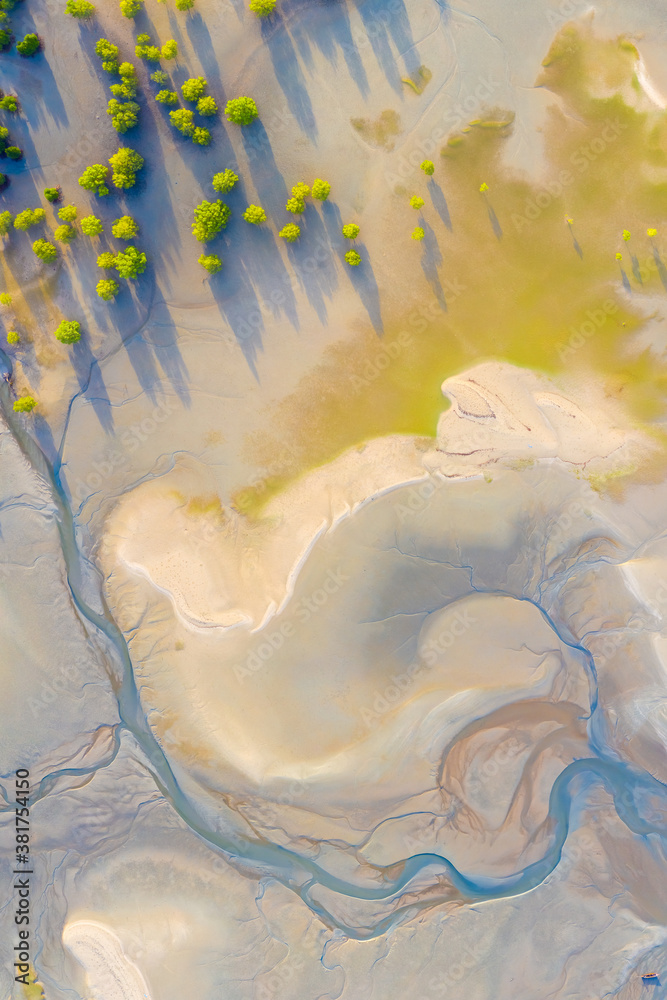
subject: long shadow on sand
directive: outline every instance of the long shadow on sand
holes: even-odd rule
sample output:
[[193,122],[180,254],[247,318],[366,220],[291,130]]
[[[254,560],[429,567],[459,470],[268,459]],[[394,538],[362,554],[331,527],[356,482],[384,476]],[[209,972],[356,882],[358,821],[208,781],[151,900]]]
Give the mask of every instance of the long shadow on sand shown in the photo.
[[270,216],[278,218],[285,214],[285,205],[289,195],[284,179],[276,163],[268,135],[261,121],[257,120],[251,125],[242,129],[242,138],[248,159],[253,181],[259,196],[261,204]]
[[297,243],[288,245],[289,256],[297,278],[307,297],[322,324],[328,323],[328,315],[327,302],[331,301],[338,286],[338,278],[326,230],[315,206],[307,203],[305,211],[297,220],[302,230],[301,237]]
[[[372,267],[365,252],[364,245],[355,243],[354,247],[363,256],[362,264],[355,266],[344,265],[355,289],[368,313],[376,333],[381,336],[384,330],[380,306],[379,291]],[[336,255],[342,255],[351,247],[342,235],[343,220],[337,205],[328,200],[322,204],[322,216],[330,246]]]
[[362,264],[354,266],[345,265],[352,285],[359,296],[368,314],[377,336],[382,336],[384,332],[383,322],[381,312],[379,290],[366,248],[363,244],[356,243],[355,248],[360,254],[362,258]]
[[444,291],[438,275],[438,268],[442,265],[443,260],[433,228],[422,218],[419,223],[424,230],[425,236],[421,243],[422,249],[421,267],[431,287],[442,310],[447,311],[446,301]]
[[270,55],[278,83],[282,90],[291,113],[304,133],[315,143],[317,136],[317,128],[306,81],[301,70],[296,52],[282,14],[276,13],[269,19],[270,23],[264,22],[261,26],[262,35]]
[[359,52],[352,35],[348,11],[344,0],[331,0],[326,4],[313,7],[311,0],[292,0],[292,2],[283,2],[281,9],[300,55],[309,71],[316,71],[311,50],[311,42],[336,70],[340,66],[339,56],[342,52],[349,73],[364,98],[370,94],[370,86]]
[[241,261],[265,313],[276,318],[284,314],[295,329],[299,329],[297,306],[293,290],[293,279],[285,266],[278,241],[267,225],[253,225],[244,221],[242,215],[250,199],[245,190],[244,182],[241,178],[226,199],[232,211],[232,218],[223,238],[224,245],[229,248],[224,258],[227,266],[234,268]]
[[252,279],[242,260],[238,259],[233,268],[228,268],[210,277],[210,287],[222,317],[232,330],[255,380],[259,381],[256,363],[258,353],[263,350],[262,335],[265,328],[262,310],[253,286]]
[[396,92],[402,94],[401,74],[391,47],[391,40],[402,59],[408,76],[418,70],[421,64],[412,33],[405,3],[401,0],[394,0],[390,11],[387,6],[387,0],[365,0],[357,8],[365,27],[375,55],[389,83]]
[[186,22],[186,30],[203,68],[206,80],[214,86],[208,91],[224,106],[226,99],[219,66],[219,61],[214,49],[210,33],[206,24],[199,13],[195,12],[189,15]]
[[[34,129],[41,124],[51,125],[54,121],[59,127],[68,127],[69,121],[56,79],[43,51],[29,58],[22,58],[12,52],[2,54],[2,86],[7,93],[17,93],[23,114]],[[3,120],[3,124],[11,124],[11,115],[9,122]],[[33,30],[30,25],[27,30]]]
[[431,176],[428,183],[428,190],[434,207],[443,222],[451,232],[452,229],[452,223],[446,199],[441,187]]

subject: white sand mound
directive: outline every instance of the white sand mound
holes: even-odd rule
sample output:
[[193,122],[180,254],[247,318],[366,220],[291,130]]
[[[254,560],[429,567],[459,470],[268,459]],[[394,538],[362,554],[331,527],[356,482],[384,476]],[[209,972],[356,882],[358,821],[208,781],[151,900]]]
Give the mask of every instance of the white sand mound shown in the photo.
[[635,464],[648,447],[647,437],[633,429],[618,407],[603,397],[601,392],[592,385],[576,386],[576,401],[561,391],[546,377],[499,362],[488,362],[460,375],[447,379],[442,386],[443,394],[451,400],[453,406],[439,419],[436,451],[428,455],[427,464],[430,470],[448,477],[476,474],[498,463],[530,459],[557,458],[567,463],[600,472],[610,470],[611,465]]
[[63,942],[85,971],[89,988],[95,1000],[151,1000],[151,995],[147,984],[142,974],[135,964],[126,957],[121,941],[108,926],[94,921],[82,920],[66,924],[62,936]]

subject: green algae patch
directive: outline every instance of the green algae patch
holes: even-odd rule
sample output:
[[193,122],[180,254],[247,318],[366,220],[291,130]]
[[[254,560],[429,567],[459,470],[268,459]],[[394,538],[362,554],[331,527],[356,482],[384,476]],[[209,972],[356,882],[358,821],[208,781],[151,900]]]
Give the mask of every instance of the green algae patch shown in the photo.
[[[667,411],[667,368],[661,352],[633,349],[633,336],[646,318],[622,289],[663,296],[667,289],[667,229],[660,226],[667,213],[667,114],[649,105],[631,86],[637,63],[636,49],[624,39],[599,40],[588,25],[563,27],[550,49],[538,82],[562,100],[549,109],[543,127],[547,167],[538,183],[515,172],[503,162],[503,146],[512,129],[513,114],[492,108],[445,141],[435,181],[446,195],[452,222],[451,232],[430,213],[434,245],[430,252],[442,262],[429,273],[429,281],[405,289],[403,313],[386,316],[382,340],[369,330],[329,349],[323,360],[271,414],[274,433],[251,442],[252,457],[269,470],[260,488],[244,492],[242,509],[258,515],[267,501],[302,472],[320,466],[356,444],[387,433],[434,437],[439,416],[446,407],[440,388],[442,381],[487,359],[501,360],[557,378],[583,374],[603,385],[607,395],[620,402],[637,425],[647,429]],[[403,205],[395,193],[383,235],[390,258]],[[629,467],[597,486],[609,490],[650,472]],[[401,249],[391,259],[392,272],[401,274]]]
[[352,127],[360,134],[362,139],[370,145],[379,148],[393,149],[393,139],[401,133],[401,122],[399,114],[390,108],[380,113],[377,119],[356,118],[351,120]]
[[401,82],[411,88],[417,95],[421,95],[425,88],[432,78],[432,71],[427,67],[423,65],[408,77],[401,78]]

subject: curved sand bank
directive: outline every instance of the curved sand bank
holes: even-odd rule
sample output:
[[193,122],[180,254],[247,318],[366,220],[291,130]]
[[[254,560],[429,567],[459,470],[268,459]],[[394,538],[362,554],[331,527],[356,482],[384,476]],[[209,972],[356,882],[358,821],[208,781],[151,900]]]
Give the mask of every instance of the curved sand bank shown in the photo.
[[[181,622],[195,628],[263,627],[286,604],[301,566],[316,539],[366,503],[390,491],[428,478],[457,478],[491,472],[498,467],[550,457],[597,474],[634,467],[652,448],[648,438],[632,429],[621,412],[591,386],[578,387],[576,403],[545,378],[501,362],[489,362],[447,380],[441,388],[453,406],[440,418],[434,449],[421,439],[396,436],[373,440],[305,476],[269,503],[259,526],[218,502],[192,514],[183,493],[196,494],[202,488],[183,467],[165,478],[141,487],[121,502],[108,522],[103,560],[106,566],[122,565],[168,595]],[[422,489],[426,494],[433,487],[425,484]]]
[[62,938],[63,942],[85,971],[88,986],[95,1000],[151,1000],[151,995],[143,975],[137,967],[125,954],[121,941],[109,927],[95,921],[81,920],[67,923],[63,929]]
[[[647,697],[661,668],[656,655],[639,647],[650,642],[650,629],[635,635],[629,579],[652,514],[620,526],[617,513],[591,490],[583,477],[625,469],[651,446],[591,389],[579,388],[576,403],[545,378],[489,363],[444,383],[453,405],[441,418],[435,443],[405,437],[377,440],[306,476],[268,506],[264,522],[253,526],[201,493],[195,505],[196,469],[183,467],[127,497],[113,515],[103,558],[110,607],[128,637],[143,710],[198,810],[223,837],[251,837],[281,845],[324,873],[308,894],[340,926],[366,933],[405,906],[405,899],[457,900],[503,884],[524,891],[550,869],[558,830],[595,777],[600,753],[659,770],[653,717],[638,726],[634,706]],[[628,656],[644,658],[630,705],[621,698]],[[596,650],[613,628],[617,657]],[[614,595],[615,615],[605,610],[608,592]],[[446,879],[436,858],[454,867]]]

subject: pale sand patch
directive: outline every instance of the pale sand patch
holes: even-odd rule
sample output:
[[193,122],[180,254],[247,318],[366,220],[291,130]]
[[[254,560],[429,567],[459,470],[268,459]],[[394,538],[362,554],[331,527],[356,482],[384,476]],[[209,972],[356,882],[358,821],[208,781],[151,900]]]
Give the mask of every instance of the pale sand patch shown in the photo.
[[316,540],[355,510],[386,492],[430,478],[455,479],[488,474],[496,468],[546,459],[559,459],[589,473],[601,474],[633,468],[652,446],[646,436],[632,427],[618,404],[604,398],[601,390],[591,384],[578,384],[566,393],[545,377],[501,362],[487,362],[443,382],[443,393],[453,404],[440,418],[435,446],[425,451],[424,440],[408,436],[390,436],[372,441],[307,474],[268,503],[259,525],[230,509],[224,509],[224,524],[215,524],[205,515],[195,518],[185,512],[183,501],[166,488],[169,479],[144,485],[122,500],[109,520],[102,557],[106,567],[122,565],[130,575],[141,576],[169,597],[180,620],[190,628],[262,628],[289,600],[300,569]]
[[655,105],[661,109],[667,108],[667,102],[662,94],[653,83],[648,74],[644,61],[640,58],[638,62],[636,75],[639,83],[644,92]]
[[121,941],[108,926],[94,921],[82,920],[66,924],[62,936],[63,943],[85,970],[89,988],[95,1000],[151,1000],[149,988],[142,974],[136,965],[126,957]]

